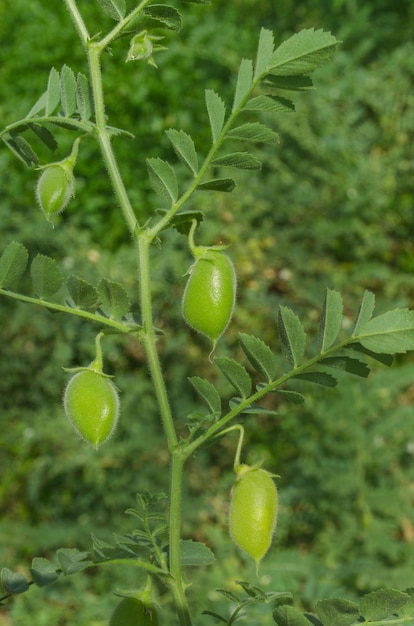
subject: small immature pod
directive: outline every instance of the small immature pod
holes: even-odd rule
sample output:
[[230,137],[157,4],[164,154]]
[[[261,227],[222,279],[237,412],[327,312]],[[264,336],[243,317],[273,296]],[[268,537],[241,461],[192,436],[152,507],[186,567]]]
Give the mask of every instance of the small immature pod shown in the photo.
[[145,603],[140,599],[133,597],[128,597],[120,601],[113,613],[110,620],[109,626],[158,626],[159,624],[158,611],[155,605]]
[[37,198],[40,206],[47,219],[62,212],[67,206],[74,193],[74,175],[59,164],[52,164],[43,170],[38,181],[36,191]]
[[71,379],[65,389],[63,400],[66,416],[80,436],[96,449],[110,438],[116,426],[119,416],[119,397],[115,386],[108,377],[92,369],[84,369],[75,374]]
[[240,465],[237,470],[238,476],[232,491],[229,519],[229,526],[230,534],[234,543],[252,557],[255,561],[257,571],[261,560],[267,552],[271,544],[276,525],[277,518],[278,498],[275,484],[270,473],[255,466]]
[[65,159],[40,168],[42,170],[37,183],[36,190],[36,196],[41,209],[45,215],[46,219],[50,222],[50,218],[62,212],[68,205],[71,199],[74,195],[75,187],[75,179],[73,172],[76,163],[80,138],[78,137],[73,144],[71,152]]
[[236,277],[233,264],[229,257],[220,251],[208,248],[195,262],[190,271],[190,275],[185,288],[182,303],[182,311],[184,319],[192,328],[208,337],[215,344],[226,329],[232,316],[235,301],[236,289]]

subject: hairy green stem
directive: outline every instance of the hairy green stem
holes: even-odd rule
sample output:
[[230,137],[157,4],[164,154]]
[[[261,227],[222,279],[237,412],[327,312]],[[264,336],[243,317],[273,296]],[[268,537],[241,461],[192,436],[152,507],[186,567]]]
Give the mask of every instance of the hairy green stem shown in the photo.
[[150,279],[149,251],[152,239],[145,232],[138,237],[139,270],[140,276],[141,310],[143,329],[142,337],[152,378],[164,429],[171,458],[169,514],[169,568],[173,581],[170,585],[181,626],[191,626],[191,619],[182,578],[180,552],[183,473],[183,467],[185,460],[181,453],[169,404],[167,392],[156,347],[156,338],[154,333]]
[[110,135],[106,125],[103,88],[100,60],[101,49],[98,44],[91,43],[88,48],[88,57],[92,90],[94,99],[95,113],[97,133],[97,138],[105,164],[122,211],[128,228],[133,237],[136,232],[138,227],[138,223],[130,201],[129,196],[124,184],[112,147]]
[[130,326],[124,322],[120,322],[85,310],[64,305],[34,297],[28,296],[4,289],[0,287],[0,294],[10,297],[23,302],[43,307],[57,312],[61,312],[76,316],[93,322],[116,331],[123,334],[139,332],[139,327]]
[[86,47],[87,42],[90,38],[90,36],[83,19],[79,11],[75,0],[64,0],[67,9],[74,23],[79,35],[82,44]]

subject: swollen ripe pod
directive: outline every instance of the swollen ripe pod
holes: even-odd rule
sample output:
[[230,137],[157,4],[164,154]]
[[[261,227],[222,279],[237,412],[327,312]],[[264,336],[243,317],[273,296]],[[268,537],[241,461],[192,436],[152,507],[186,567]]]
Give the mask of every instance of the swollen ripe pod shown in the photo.
[[47,219],[52,216],[61,213],[67,206],[74,193],[74,177],[71,171],[60,164],[52,164],[44,169],[41,174],[38,181],[36,191],[37,198],[40,206]]
[[142,600],[132,597],[124,598],[116,607],[111,617],[109,626],[159,626],[158,612],[155,606],[151,605],[146,605]]
[[270,547],[277,520],[278,497],[276,487],[270,473],[256,466],[250,467],[246,465],[240,465],[237,471],[238,477],[232,490],[232,494],[229,517],[229,526],[230,534],[234,543],[252,557],[256,563],[256,569]]
[[208,249],[195,262],[190,271],[190,276],[187,282],[183,296],[182,305],[182,311],[184,319],[192,328],[208,337],[214,345],[227,328],[233,312],[236,292],[236,277],[233,264],[229,257],[221,252],[213,249]]
[[66,416],[83,439],[93,445],[96,449],[110,438],[116,426],[119,416],[119,402],[118,393],[114,385],[108,377],[91,369],[86,369],[80,371],[73,376],[66,387],[64,394],[63,401]]

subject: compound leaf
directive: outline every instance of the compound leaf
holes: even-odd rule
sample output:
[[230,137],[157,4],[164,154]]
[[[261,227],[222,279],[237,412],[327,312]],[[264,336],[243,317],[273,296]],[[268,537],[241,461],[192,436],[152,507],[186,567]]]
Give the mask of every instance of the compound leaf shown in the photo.
[[236,86],[234,99],[233,104],[233,111],[237,109],[242,101],[249,92],[251,90],[253,78],[253,66],[252,61],[247,59],[243,59],[240,64]]
[[283,76],[307,75],[330,60],[338,46],[338,41],[329,33],[322,30],[304,29],[283,42],[274,52],[270,58],[267,70],[274,75]]
[[270,383],[274,378],[276,373],[276,362],[274,354],[268,346],[261,340],[251,335],[240,333],[239,338],[241,346],[246,356],[253,367]]
[[319,349],[321,353],[330,348],[334,342],[342,326],[342,317],[343,305],[342,298],[339,292],[327,288],[327,290],[321,316],[319,331]]
[[212,90],[205,90],[205,99],[212,135],[213,142],[216,142],[223,128],[225,116],[225,106],[223,101],[219,95]]
[[191,170],[193,174],[196,174],[198,170],[198,159],[193,139],[190,135],[181,130],[169,129],[166,133],[176,153],[190,170]]
[[272,144],[279,142],[279,135],[264,125],[256,122],[257,123],[250,123],[244,124],[233,129],[228,132],[227,137],[230,138],[245,141],[268,143]]
[[23,274],[27,266],[28,260],[28,253],[26,249],[22,244],[15,241],[13,241],[8,244],[0,258],[0,288],[8,289],[13,287]]
[[235,360],[225,357],[217,357],[213,360],[230,383],[243,399],[247,398],[251,394],[252,381],[246,369]]
[[30,270],[34,293],[41,299],[49,298],[57,293],[63,284],[63,276],[55,260],[47,256],[38,253],[32,261]]
[[282,350],[282,352],[293,368],[297,367],[302,360],[305,352],[306,342],[306,336],[304,328],[297,315],[290,309],[282,306],[281,306],[279,308],[279,322],[278,327]]
[[221,414],[221,399],[215,387],[207,380],[197,376],[195,377],[191,377],[188,379],[194,388],[201,396],[205,401],[209,407],[212,414],[220,416]]
[[97,291],[101,304],[102,309],[107,316],[111,318],[120,318],[126,315],[129,311],[130,307],[130,303],[128,295],[124,287],[121,283],[116,282],[103,278],[97,286]]
[[177,200],[178,194],[178,184],[175,172],[172,166],[165,161],[159,158],[149,158],[147,161],[147,167],[151,184],[156,193],[162,197],[167,199],[173,203]]

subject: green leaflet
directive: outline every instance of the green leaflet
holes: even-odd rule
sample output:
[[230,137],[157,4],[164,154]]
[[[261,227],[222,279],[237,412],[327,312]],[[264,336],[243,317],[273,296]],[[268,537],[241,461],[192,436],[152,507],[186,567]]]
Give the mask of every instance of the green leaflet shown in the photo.
[[363,296],[354,324],[353,334],[357,335],[359,331],[371,318],[373,314],[375,306],[375,296],[372,292],[365,290]]
[[102,279],[98,285],[96,290],[98,294],[102,309],[106,315],[110,318],[118,319],[123,317],[130,311],[130,303],[128,295],[124,287],[121,283],[111,281],[107,279]]
[[212,90],[206,90],[205,95],[205,99],[211,130],[213,142],[216,142],[223,128],[225,116],[225,106],[223,101],[219,95]]
[[39,254],[35,256],[32,262],[30,270],[34,293],[41,299],[45,299],[54,295],[59,291],[63,284],[63,277],[59,268],[54,259],[44,255]]
[[317,384],[324,386],[334,388],[337,384],[337,379],[331,375],[324,372],[315,371],[313,372],[308,372],[297,374],[293,378]]
[[235,360],[225,357],[215,357],[214,361],[224,375],[240,396],[244,399],[250,396],[252,386],[252,382],[250,376],[245,368]]
[[65,64],[62,68],[60,78],[60,96],[63,115],[66,117],[70,117],[76,112],[77,96],[76,78],[70,67]]
[[289,100],[278,96],[270,95],[260,95],[255,97],[254,97],[247,101],[242,110],[269,112],[291,112],[295,110],[294,104]]
[[84,309],[93,309],[98,305],[99,299],[98,293],[94,286],[89,283],[82,278],[71,274],[67,281],[67,287],[69,294],[72,299],[75,306]]
[[52,67],[49,74],[46,96],[45,114],[48,116],[53,114],[57,108],[60,102],[61,93],[60,74],[56,68]]
[[147,167],[151,184],[156,193],[163,198],[165,198],[173,203],[177,200],[178,194],[178,184],[175,172],[172,166],[167,162],[159,158],[149,158],[147,161]]
[[215,562],[215,557],[213,552],[205,544],[191,540],[181,540],[180,545],[181,551],[180,558],[182,566],[203,566],[211,564]]
[[239,340],[242,348],[249,361],[254,368],[269,382],[273,380],[276,374],[276,362],[274,354],[268,346],[261,340],[253,336],[241,333],[239,335]]
[[35,557],[32,561],[30,572],[34,582],[37,586],[42,587],[49,585],[56,581],[60,574],[56,567],[52,562],[45,558],[41,557]]
[[2,568],[0,576],[0,580],[2,588],[6,594],[17,595],[24,592],[29,589],[29,582],[23,574],[14,572],[7,568]]
[[356,338],[363,347],[376,353],[391,354],[404,353],[410,350],[414,349],[414,311],[407,309],[395,309],[373,318],[362,326]]
[[179,157],[192,172],[194,174],[196,174],[198,170],[198,159],[193,139],[190,135],[181,130],[169,129],[166,132],[168,138],[172,144],[176,153]]
[[84,74],[78,72],[77,79],[77,88],[76,95],[77,109],[82,120],[87,121],[91,118],[93,110],[92,97],[88,79]]
[[272,74],[279,76],[285,76],[306,75],[328,62],[332,57],[338,46],[338,41],[329,33],[322,30],[305,29],[291,37],[280,45],[271,56],[268,64],[267,71]]
[[398,613],[398,611],[410,598],[407,593],[392,589],[380,589],[367,594],[362,597],[360,601],[360,612],[367,622],[372,621],[384,620]]
[[345,371],[356,375],[362,377],[366,377],[369,375],[370,371],[369,367],[365,363],[353,358],[345,356],[333,356],[331,357],[324,358],[319,361],[320,365],[341,369]]
[[242,169],[252,170],[256,170],[261,168],[261,162],[257,158],[246,152],[235,152],[237,153],[232,153],[219,157],[215,158],[211,163],[213,165],[223,167],[232,167]]
[[25,247],[21,244],[15,241],[11,241],[7,246],[0,258],[0,288],[8,289],[13,288],[24,273],[26,269],[28,261],[28,253]]
[[39,164],[39,158],[30,145],[17,131],[10,131],[9,133],[5,133],[2,138],[4,142],[13,153],[28,167],[37,167]]
[[283,354],[293,368],[298,366],[302,360],[305,352],[306,342],[306,335],[302,324],[296,314],[289,308],[281,306],[279,309],[279,320],[278,327],[280,340]]
[[252,61],[247,59],[243,59],[240,64],[236,86],[232,110],[235,111],[239,107],[243,100],[251,90],[253,79],[253,65]]
[[[167,5],[162,5],[154,4],[145,8],[143,12],[144,17],[139,19],[139,29],[155,27],[167,28],[176,32],[180,32],[182,25],[182,17],[178,10],[174,7]],[[144,16],[149,16],[151,20],[146,20]]]
[[278,626],[311,626],[311,622],[297,609],[291,606],[284,605],[277,608],[273,611],[273,617],[275,621]]
[[241,125],[229,131],[225,137],[235,139],[245,141],[267,143],[271,144],[279,142],[279,135],[263,124],[254,122],[256,123],[249,123]]
[[327,289],[321,316],[319,331],[319,350],[321,354],[330,348],[336,339],[342,325],[342,317],[343,305],[342,298],[339,292],[329,289]]
[[65,575],[73,574],[93,565],[92,561],[88,560],[89,554],[88,552],[79,550],[74,548],[59,548],[56,553],[59,565]]
[[358,605],[356,603],[340,598],[330,598],[332,599],[321,600],[316,604],[315,609],[318,616],[321,619],[324,626],[350,626],[356,622],[360,617],[360,613]]
[[209,191],[211,190],[229,193],[233,191],[236,185],[235,180],[228,178],[218,178],[220,179],[215,179],[204,182],[197,186],[197,190],[205,191]]
[[274,39],[272,31],[262,28],[260,32],[258,47],[257,51],[254,75],[254,80],[258,80],[260,76],[264,74],[268,65],[274,49]]
[[120,21],[125,15],[126,11],[126,7],[125,0],[97,0],[102,9],[108,16],[117,21]]
[[199,394],[206,402],[212,414],[216,416],[221,416],[221,399],[215,387],[207,380],[200,377],[190,377],[188,380]]

